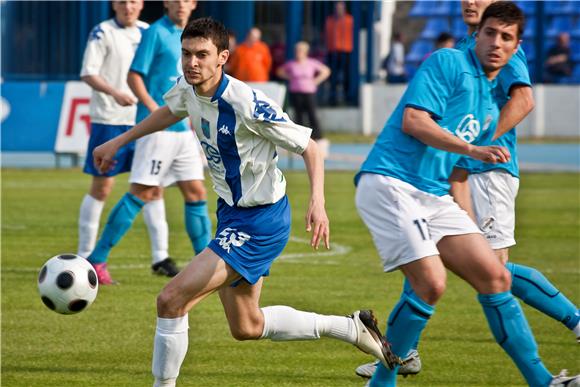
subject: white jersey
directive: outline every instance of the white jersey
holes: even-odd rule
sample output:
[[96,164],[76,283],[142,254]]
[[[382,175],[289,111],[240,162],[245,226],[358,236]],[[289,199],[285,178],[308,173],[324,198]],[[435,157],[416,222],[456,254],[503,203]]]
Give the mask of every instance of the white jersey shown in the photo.
[[168,107],[175,116],[182,117],[189,115],[208,161],[209,171],[214,184],[213,189],[229,206],[248,207],[274,203],[281,199],[285,194],[286,180],[277,166],[278,156],[276,150],[276,145],[298,154],[303,153],[309,142],[311,129],[295,124],[281,108],[261,91],[253,89],[245,83],[224,74],[215,95],[211,98],[197,95],[192,86],[187,83],[183,77],[179,78],[176,84],[164,97]]
[[[148,24],[140,21],[133,27],[123,27],[113,18],[97,24],[90,33],[84,55],[80,77],[88,75],[98,75],[105,79],[107,83],[116,89],[133,95],[127,83],[127,75],[135,53],[141,39],[141,31],[147,28]],[[117,104],[113,97],[107,94],[93,90],[90,105],[90,112],[91,122],[112,125],[135,125],[136,105],[124,106]]]

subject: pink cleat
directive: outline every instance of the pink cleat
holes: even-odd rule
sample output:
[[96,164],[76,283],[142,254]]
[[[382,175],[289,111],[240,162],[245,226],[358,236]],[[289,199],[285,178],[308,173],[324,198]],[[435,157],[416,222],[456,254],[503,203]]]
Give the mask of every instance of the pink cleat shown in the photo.
[[118,284],[117,282],[112,279],[110,274],[107,268],[107,263],[98,263],[96,264],[92,264],[96,272],[98,278],[99,284],[104,285],[114,285]]

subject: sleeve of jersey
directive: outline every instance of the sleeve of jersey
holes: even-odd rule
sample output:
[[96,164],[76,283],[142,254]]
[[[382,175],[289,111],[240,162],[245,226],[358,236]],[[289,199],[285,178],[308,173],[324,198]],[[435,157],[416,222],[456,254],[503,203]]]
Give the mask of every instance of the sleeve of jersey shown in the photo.
[[531,82],[527,65],[527,60],[524,51],[520,48],[512,57],[506,66],[499,72],[498,80],[505,94],[508,95],[512,87],[516,85],[520,85],[531,86]]
[[446,50],[440,50],[428,57],[421,65],[410,83],[406,92],[406,100],[405,107],[410,107],[429,112],[436,119],[442,118],[445,113],[447,101],[453,91],[458,66],[456,62],[456,58]]
[[184,118],[188,115],[187,106],[185,102],[185,95],[186,89],[182,87],[183,78],[181,76],[176,83],[163,97],[168,107],[174,116]]
[[90,33],[84,53],[83,61],[80,76],[95,75],[99,75],[103,63],[107,52],[107,38],[99,25],[96,25]]
[[157,35],[153,29],[149,28],[143,32],[141,41],[136,51],[130,70],[131,71],[138,73],[144,76],[148,75],[155,56],[157,41]]
[[287,114],[272,100],[267,97],[261,91],[253,90],[253,100],[247,106],[244,116],[248,129],[256,134],[269,140],[276,145],[293,153],[302,154],[308,145],[312,129],[297,124],[290,120]]

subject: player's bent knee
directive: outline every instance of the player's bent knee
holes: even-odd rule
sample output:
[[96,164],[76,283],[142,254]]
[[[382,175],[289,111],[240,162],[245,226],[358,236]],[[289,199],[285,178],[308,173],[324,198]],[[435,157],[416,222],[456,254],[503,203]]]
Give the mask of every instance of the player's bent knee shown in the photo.
[[187,312],[184,305],[180,305],[175,296],[168,290],[164,289],[157,297],[157,310],[158,316],[163,317],[176,317],[184,315]]
[[241,327],[229,327],[233,338],[239,341],[256,340],[260,338],[262,334],[262,329],[256,326],[248,326]]
[[442,280],[431,281],[426,288],[422,293],[424,293],[420,296],[427,304],[433,305],[442,297],[446,289],[446,282],[443,278]]

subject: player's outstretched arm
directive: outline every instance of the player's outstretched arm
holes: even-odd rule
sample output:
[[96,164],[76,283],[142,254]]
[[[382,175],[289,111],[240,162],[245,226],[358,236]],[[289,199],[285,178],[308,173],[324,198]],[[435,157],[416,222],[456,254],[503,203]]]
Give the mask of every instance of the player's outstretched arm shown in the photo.
[[495,146],[475,146],[453,135],[442,128],[431,118],[430,113],[423,110],[407,107],[404,112],[402,128],[403,132],[418,139],[420,141],[429,146],[449,152],[461,154],[469,156],[475,159],[489,163],[504,163],[510,160],[510,156],[509,152],[505,147]]
[[311,138],[307,147],[302,154],[306,167],[310,182],[311,190],[310,202],[306,216],[306,232],[312,232],[311,246],[318,250],[319,243],[323,241],[326,248],[330,249],[330,238],[329,221],[325,209],[324,186],[324,163],[316,143]]
[[95,148],[93,152],[93,158],[94,164],[102,174],[108,171],[115,165],[114,157],[119,148],[137,139],[157,131],[161,131],[183,119],[173,115],[166,105],[154,112],[138,124],[126,132]]
[[534,109],[535,105],[532,89],[529,85],[514,85],[510,91],[510,100],[505,104],[501,110],[495,134],[494,135],[493,140],[498,138],[516,126]]

